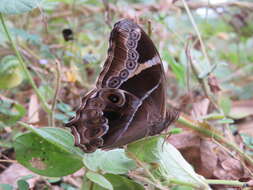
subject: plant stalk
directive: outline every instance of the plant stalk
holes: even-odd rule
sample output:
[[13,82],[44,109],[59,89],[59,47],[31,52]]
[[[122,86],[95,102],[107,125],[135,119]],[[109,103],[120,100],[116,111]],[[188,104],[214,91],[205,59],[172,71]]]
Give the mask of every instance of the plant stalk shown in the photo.
[[51,113],[51,110],[45,99],[39,91],[28,69],[27,68],[26,64],[23,59],[21,55],[17,49],[15,42],[12,39],[9,31],[5,23],[4,18],[2,13],[0,13],[0,20],[3,27],[5,33],[16,55],[19,61],[19,63],[28,80],[33,88],[36,94],[40,100],[42,104],[43,109],[48,113]]

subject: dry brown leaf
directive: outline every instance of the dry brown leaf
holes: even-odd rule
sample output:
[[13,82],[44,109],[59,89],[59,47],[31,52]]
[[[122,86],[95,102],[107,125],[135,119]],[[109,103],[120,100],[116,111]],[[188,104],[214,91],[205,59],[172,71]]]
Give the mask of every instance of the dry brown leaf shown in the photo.
[[196,119],[194,120],[201,120],[201,117],[206,115],[207,113],[210,102],[207,98],[205,98],[197,102],[193,103],[193,108],[191,112],[191,116],[194,118]]
[[34,94],[33,93],[30,97],[30,99],[28,107],[28,122],[32,124],[39,122],[39,111],[40,107],[38,99],[36,95]]
[[253,115],[253,100],[239,100],[241,101],[237,101],[233,102],[232,107],[230,111],[229,116],[236,119],[240,119],[246,117],[250,115]]
[[202,139],[200,145],[200,149],[201,163],[202,167],[199,169],[199,173],[200,171],[201,175],[203,175],[208,178],[211,178],[213,175],[213,173],[217,166],[218,161],[218,157],[216,153],[216,151],[217,145],[212,142],[211,140],[207,139]]
[[237,124],[239,133],[241,134],[245,134],[249,135],[253,137],[253,121],[247,121],[249,122],[244,122],[240,124]]
[[39,175],[36,174],[27,169],[21,165],[17,163],[10,165],[5,171],[3,171],[0,175],[0,182],[5,184],[9,184],[15,187],[17,187],[17,182],[21,177],[26,176],[31,174],[36,177],[27,180],[27,183],[28,181],[30,187],[33,187],[35,182],[40,178]]
[[244,173],[244,170],[242,166],[240,161],[232,158],[229,158],[225,160],[226,161],[221,162],[221,165],[224,170],[229,172],[231,176],[235,179],[239,179],[243,177]]
[[200,145],[200,138],[198,134],[193,131],[185,131],[181,133],[173,135],[168,138],[168,142],[173,145],[178,149],[183,149],[191,147],[199,147]]

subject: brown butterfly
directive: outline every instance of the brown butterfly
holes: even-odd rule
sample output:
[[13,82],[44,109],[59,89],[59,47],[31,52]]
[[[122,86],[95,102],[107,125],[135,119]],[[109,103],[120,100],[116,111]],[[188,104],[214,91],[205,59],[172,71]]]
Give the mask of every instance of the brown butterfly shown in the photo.
[[93,152],[99,148],[112,148],[124,145],[141,138],[158,134],[167,127],[172,122],[178,118],[178,111],[170,112],[166,112],[165,91],[165,75],[161,59],[152,41],[139,25],[128,19],[123,19],[116,23],[110,35],[109,43],[108,56],[96,84],[96,88],[90,91],[82,100],[81,107],[77,110],[76,116],[66,125],[72,129],[72,133],[75,138],[75,144],[85,152]]

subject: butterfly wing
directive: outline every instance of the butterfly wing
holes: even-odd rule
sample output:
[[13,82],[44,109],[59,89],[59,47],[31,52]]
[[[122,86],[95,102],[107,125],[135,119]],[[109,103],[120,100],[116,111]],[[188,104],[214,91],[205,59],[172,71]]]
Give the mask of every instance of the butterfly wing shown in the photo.
[[[131,42],[133,48],[131,50],[125,45],[126,55],[129,55],[129,52],[134,51],[136,55],[134,60],[131,56],[124,61],[125,65],[119,73],[127,69],[129,74],[126,80],[120,80],[119,85],[115,88],[118,88],[134,95],[141,99],[142,104],[137,110],[132,120],[127,129],[118,141],[110,144],[110,132],[104,136],[105,142],[104,147],[115,147],[126,144],[133,141],[144,137],[145,136],[159,134],[167,125],[164,123],[166,115],[165,90],[165,76],[163,66],[158,52],[156,49],[154,44],[144,31],[139,26],[128,19],[125,19],[117,23],[113,31],[116,30],[118,34],[121,31],[125,31],[126,26],[131,26],[128,30],[128,35],[123,34],[129,38],[124,38],[124,44],[128,43],[129,40],[133,40],[131,37],[133,31],[136,40],[135,42]],[[132,61],[135,66],[134,70],[129,70],[126,64]],[[101,81],[106,79],[110,81],[117,77],[117,78],[121,78],[117,75],[105,77]],[[101,82],[105,85],[111,82]],[[111,38],[113,44],[114,38]],[[106,73],[110,73],[109,69]],[[117,49],[117,46],[113,47]]]
[[108,57],[105,62],[104,66],[97,81],[95,89],[85,96],[75,118],[67,125],[72,127],[72,132],[76,139],[76,145],[80,147],[86,152],[92,152],[99,148],[110,148],[120,146],[149,135],[153,135],[159,133],[167,126],[164,121],[166,116],[165,95],[165,77],[161,59],[152,41],[140,27],[132,21],[128,19],[123,19],[115,24],[110,36],[109,42]]

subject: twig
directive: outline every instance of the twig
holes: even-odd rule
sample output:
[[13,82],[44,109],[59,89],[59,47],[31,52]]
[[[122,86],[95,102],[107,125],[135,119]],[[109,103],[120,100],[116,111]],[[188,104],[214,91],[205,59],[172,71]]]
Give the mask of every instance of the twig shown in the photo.
[[55,61],[56,65],[56,87],[52,103],[51,109],[50,120],[49,119],[50,126],[54,126],[53,127],[55,126],[55,121],[54,117],[55,109],[56,104],[58,95],[60,89],[61,83],[61,72],[60,61],[56,59]]
[[48,104],[47,103],[45,99],[39,91],[28,69],[27,68],[26,64],[23,59],[21,55],[17,49],[15,42],[12,39],[10,35],[10,33],[5,23],[4,18],[2,14],[3,13],[0,13],[0,17],[1,23],[3,27],[5,33],[19,61],[19,63],[26,76],[28,80],[32,86],[36,94],[39,98],[42,104],[43,109],[48,113],[52,112],[51,111]]
[[6,160],[0,159],[0,162],[15,163],[17,163],[17,161],[15,160]]

